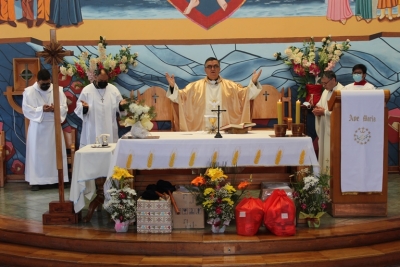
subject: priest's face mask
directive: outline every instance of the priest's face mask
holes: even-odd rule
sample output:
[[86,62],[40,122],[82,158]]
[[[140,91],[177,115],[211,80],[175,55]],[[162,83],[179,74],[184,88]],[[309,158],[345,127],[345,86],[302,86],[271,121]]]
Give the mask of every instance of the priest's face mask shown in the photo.
[[51,82],[50,78],[49,80],[41,80],[37,81],[38,85],[41,90],[46,91],[50,88]]
[[218,61],[216,60],[210,60],[212,61],[207,61],[205,64],[205,72],[208,78],[208,79],[212,80],[216,80],[219,78],[220,70],[220,66]]
[[108,75],[105,73],[100,73],[97,77],[97,84],[98,88],[103,89],[107,87],[108,83]]

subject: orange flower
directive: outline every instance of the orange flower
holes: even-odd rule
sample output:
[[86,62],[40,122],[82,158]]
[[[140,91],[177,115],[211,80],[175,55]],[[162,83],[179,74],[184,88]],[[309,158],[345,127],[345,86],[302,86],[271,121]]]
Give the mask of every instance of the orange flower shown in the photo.
[[205,177],[199,176],[197,177],[191,181],[191,184],[195,186],[205,185],[206,182],[204,178]]
[[238,185],[238,189],[240,190],[244,190],[246,187],[247,189],[247,187],[250,183],[245,181],[243,182],[242,182]]

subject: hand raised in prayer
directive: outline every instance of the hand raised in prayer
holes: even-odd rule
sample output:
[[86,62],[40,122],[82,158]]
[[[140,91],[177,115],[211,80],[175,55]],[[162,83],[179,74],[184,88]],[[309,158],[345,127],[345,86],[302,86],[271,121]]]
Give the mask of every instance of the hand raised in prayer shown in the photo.
[[166,72],[165,76],[168,82],[170,87],[174,87],[175,85],[175,80],[174,75],[171,75],[171,76],[167,73]]
[[252,76],[252,80],[253,84],[257,85],[258,80],[262,72],[262,70],[261,68],[259,72],[254,71]]
[[82,106],[85,107],[89,107],[88,103],[82,100],[81,99]]

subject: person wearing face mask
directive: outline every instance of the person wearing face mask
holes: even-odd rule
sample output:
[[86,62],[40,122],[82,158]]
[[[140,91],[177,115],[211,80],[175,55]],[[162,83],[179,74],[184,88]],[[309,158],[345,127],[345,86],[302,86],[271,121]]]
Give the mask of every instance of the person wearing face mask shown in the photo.
[[349,84],[345,86],[342,90],[376,90],[375,86],[369,83],[365,80],[367,73],[367,69],[365,65],[361,64],[358,64],[353,67],[352,72],[354,83]]
[[220,77],[220,63],[218,59],[211,57],[205,61],[204,68],[207,77],[187,85],[184,89],[180,90],[175,82],[174,75],[170,75],[166,72],[166,79],[169,85],[167,92],[167,97],[172,101],[179,104],[179,125],[180,131],[196,131],[203,130],[204,120],[204,115],[211,115],[216,114],[210,110],[216,110],[219,104],[220,108],[228,111],[222,112],[220,126],[231,124],[250,123],[250,100],[255,99],[260,92],[262,88],[258,81],[258,79],[261,74],[261,70],[258,72],[254,71],[248,87],[243,87],[239,84],[229,80]]
[[344,86],[338,82],[337,82],[335,73],[332,71],[325,71],[321,78],[321,83],[325,89],[323,92],[319,102],[316,105],[312,112],[315,116],[315,126],[316,132],[318,136],[318,148],[319,146],[318,156],[319,164],[323,172],[329,172],[330,166],[330,117],[331,113],[328,109],[328,102],[333,92],[337,90],[341,90]]
[[[55,184],[58,183],[58,171],[56,167],[55,132],[54,121],[53,86],[51,82],[51,76],[48,70],[44,69],[38,72],[37,77],[37,82],[31,86],[26,88],[23,94],[22,110],[25,117],[30,120],[26,140],[26,152],[25,175],[25,180],[30,183],[32,192],[39,190],[39,185]],[[68,109],[66,97],[61,86],[59,87],[60,111],[61,123],[66,119]],[[64,182],[68,182],[68,170],[67,165],[65,144],[63,134],[62,137],[62,146],[63,172]]]
[[80,140],[80,147],[91,144],[95,144],[96,138],[102,134],[109,134],[110,136],[108,142],[111,143],[116,143],[118,139],[118,128],[116,114],[123,110],[121,106],[126,104],[119,91],[114,85],[108,83],[109,77],[108,73],[106,69],[100,69],[96,81],[84,87],[77,101],[77,105],[74,111],[78,117],[82,119],[82,128]]

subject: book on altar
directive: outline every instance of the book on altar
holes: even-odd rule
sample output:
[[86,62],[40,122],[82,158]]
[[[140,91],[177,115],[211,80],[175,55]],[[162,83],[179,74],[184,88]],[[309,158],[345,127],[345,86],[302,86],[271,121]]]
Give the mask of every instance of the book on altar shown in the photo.
[[235,134],[242,134],[247,133],[249,128],[257,125],[256,124],[256,123],[247,122],[249,123],[234,124],[230,124],[220,127],[220,130],[228,133]]

